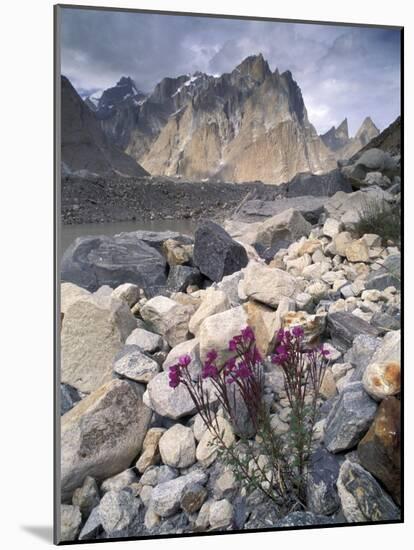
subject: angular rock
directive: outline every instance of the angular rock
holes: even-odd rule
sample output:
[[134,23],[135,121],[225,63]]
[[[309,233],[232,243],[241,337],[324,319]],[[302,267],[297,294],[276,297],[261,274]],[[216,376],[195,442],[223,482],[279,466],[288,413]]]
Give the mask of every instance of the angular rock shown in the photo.
[[199,268],[201,272],[211,280],[217,282],[221,281],[224,276],[229,275],[240,270],[247,265],[248,261],[247,254],[243,246],[232,239],[224,229],[215,223],[209,220],[202,223],[196,230],[194,243],[193,258],[194,264]]
[[138,382],[147,383],[160,371],[160,367],[156,361],[146,354],[136,345],[128,345],[123,348],[115,357],[113,369],[115,373],[121,376]]
[[218,500],[225,498],[231,500],[235,495],[238,489],[238,484],[233,473],[231,469],[227,469],[219,475],[214,484],[213,489],[213,494],[215,499]]
[[245,309],[241,306],[213,315],[205,319],[201,325],[198,335],[200,346],[200,360],[204,361],[209,351],[213,349],[217,351],[219,360],[227,359],[231,354],[228,349],[229,341],[243,329],[247,324],[247,315]]
[[272,268],[262,264],[251,262],[246,270],[243,282],[243,290],[247,297],[263,303],[269,306],[276,308],[282,298],[293,298],[298,291],[297,286],[296,279],[284,271],[276,268]]
[[194,267],[179,265],[173,265],[170,269],[166,284],[168,292],[185,292],[190,285],[201,286],[203,278],[198,268]]
[[123,537],[132,535],[139,524],[140,501],[127,491],[108,491],[103,497],[99,506],[99,514],[103,528],[109,537]]
[[384,486],[394,499],[398,505],[401,501],[401,406],[400,401],[393,397],[387,397],[382,402],[378,409],[376,416],[368,432],[360,442],[358,446],[358,457],[362,466],[384,485]]
[[168,344],[172,347],[186,340],[188,335],[188,323],[193,311],[190,306],[184,306],[179,304],[173,300],[164,296],[156,296],[145,303],[140,312],[142,317],[150,329],[161,335],[167,340]]
[[160,415],[176,420],[182,417],[195,413],[196,408],[185,386],[181,385],[174,389],[169,386],[169,377],[168,372],[164,371],[155,376],[147,385],[147,389],[144,395],[144,402],[153,410]]
[[61,381],[70,384],[80,391],[91,392],[110,380],[112,376],[112,365],[115,354],[122,348],[127,337],[136,326],[136,321],[126,303],[116,298],[108,296],[88,296],[78,300],[70,306],[66,312],[61,334]]
[[328,330],[331,336],[333,344],[339,350],[344,352],[352,346],[354,338],[361,335],[376,337],[379,335],[379,331],[368,323],[357,317],[351,313],[339,311],[340,312],[330,313],[328,315]]
[[191,466],[195,461],[195,453],[196,449],[195,445],[195,441],[192,429],[176,423],[163,434],[159,441],[159,447],[160,453],[163,463],[175,468],[185,468]]
[[396,520],[400,518],[400,511],[389,496],[385,493],[373,476],[357,463],[346,460],[341,467],[337,484],[339,497],[340,497],[342,509],[348,523],[356,522]]
[[99,504],[100,498],[99,490],[95,480],[91,476],[87,476],[84,481],[82,487],[76,489],[73,495],[72,499],[72,503],[74,506],[78,506],[83,518],[84,519],[88,518],[94,508]]
[[336,456],[330,453],[325,448],[320,448],[311,455],[309,462],[309,471],[307,489],[307,505],[312,513],[324,515],[330,515],[334,513],[338,510],[340,503],[336,485],[342,460]]
[[367,244],[363,239],[358,239],[360,240],[355,240],[345,247],[345,255],[349,262],[367,262],[370,258],[369,254],[369,250]]
[[290,242],[296,241],[298,239],[302,236],[308,236],[311,230],[311,224],[307,222],[300,212],[292,208],[291,208],[266,220],[258,229],[256,237],[256,243],[270,247],[282,240]]
[[112,380],[88,396],[62,417],[61,428],[61,484],[62,498],[64,502],[71,497],[74,490],[82,485],[87,475],[91,475],[98,481],[105,479],[126,469],[140,450],[152,413],[142,402],[143,387],[130,381],[122,380]]
[[275,334],[277,330],[281,328],[281,321],[279,316],[275,310],[258,302],[250,300],[244,306],[247,313],[248,325],[252,328],[256,338],[256,344],[258,349],[262,356],[266,356],[270,351],[274,344],[276,336]]
[[135,238],[133,233],[112,237],[104,236],[90,237],[78,237],[70,247],[64,253],[61,264],[61,277],[62,281],[72,282],[92,292],[105,285],[115,288],[124,283],[132,283],[143,289],[147,296],[153,296],[165,288],[166,280],[166,264],[162,255],[156,250],[141,240]]
[[367,431],[376,414],[377,406],[376,402],[365,392],[360,382],[354,382],[347,385],[339,395],[338,399],[328,415],[325,429],[324,442],[327,449],[332,453],[336,453],[353,448],[360,441]]
[[206,318],[230,309],[230,303],[225,293],[220,290],[209,288],[204,295],[200,306],[192,316],[189,323],[189,329],[192,334],[197,335],[202,323]]
[[143,351],[151,354],[162,349],[163,345],[163,341],[162,337],[158,334],[156,334],[142,328],[135,328],[131,333],[126,340],[125,345],[134,345],[139,347]]
[[[159,428],[150,428],[147,433],[144,439],[142,447],[143,451],[136,464],[136,467],[139,472],[142,473],[147,470],[148,467],[157,463],[160,457],[158,444],[161,437],[165,431],[165,428]],[[142,483],[142,477],[141,480]]]
[[164,517],[170,516],[179,510],[181,500],[186,489],[195,484],[205,485],[207,479],[207,475],[202,469],[196,469],[185,475],[177,478],[157,485],[154,489],[151,496],[151,505],[153,509],[159,516]]
[[76,540],[78,533],[79,533],[82,521],[81,513],[78,506],[75,506],[62,504],[60,508],[60,542],[67,541],[71,541]]

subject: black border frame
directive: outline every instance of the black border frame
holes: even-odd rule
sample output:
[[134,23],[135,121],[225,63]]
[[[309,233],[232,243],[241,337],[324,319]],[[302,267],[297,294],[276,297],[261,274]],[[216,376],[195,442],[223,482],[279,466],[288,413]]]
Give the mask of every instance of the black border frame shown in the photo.
[[[223,535],[244,534],[322,529],[329,529],[343,527],[371,526],[397,524],[405,523],[404,464],[404,420],[405,416],[404,397],[404,338],[401,339],[401,434],[400,442],[401,458],[401,519],[371,522],[340,523],[321,525],[281,527],[186,533],[180,534],[148,535],[77,541],[59,541],[60,527],[60,380],[59,372],[60,366],[60,295],[58,291],[60,287],[60,224],[61,220],[60,205],[60,48],[59,38],[60,22],[60,9],[71,9],[95,11],[107,11],[208,18],[246,20],[270,22],[307,24],[333,26],[391,29],[400,30],[400,95],[401,139],[401,181],[404,182],[405,161],[404,134],[404,26],[296,19],[277,18],[258,16],[173,11],[132,8],[67,4],[54,4],[53,9],[53,80],[54,84],[53,115],[53,171],[54,175],[53,190],[54,211],[53,216],[53,302],[54,320],[53,331],[54,351],[53,380],[54,384],[53,415],[54,438],[53,443],[54,480],[53,497],[53,543],[60,546],[146,540],[186,538]],[[402,220],[401,243],[401,330],[404,334],[404,217],[404,185],[401,186],[401,216]]]

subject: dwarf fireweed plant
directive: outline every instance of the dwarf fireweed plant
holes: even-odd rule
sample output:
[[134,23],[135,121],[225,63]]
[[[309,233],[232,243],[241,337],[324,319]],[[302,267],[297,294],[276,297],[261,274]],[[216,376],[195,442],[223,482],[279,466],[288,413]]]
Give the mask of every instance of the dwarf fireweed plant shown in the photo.
[[304,344],[304,330],[300,327],[295,327],[291,330],[279,330],[276,337],[275,351],[271,358],[273,363],[279,365],[283,370],[286,395],[291,409],[288,437],[290,449],[292,453],[291,458],[297,477],[296,485],[299,493],[303,498],[306,482],[306,462],[311,450],[314,431],[318,409],[318,398],[328,362],[329,351],[322,346],[311,347]]
[[[269,408],[264,398],[264,361],[257,348],[254,333],[248,326],[230,340],[229,347],[232,357],[219,363],[217,351],[212,350],[208,353],[200,374],[195,381],[187,370],[191,362],[190,356],[184,355],[169,370],[169,383],[174,389],[181,384],[185,386],[199,414],[213,437],[213,443],[220,459],[233,470],[234,475],[248,491],[258,489],[278,505],[283,512],[298,505],[304,506],[305,485],[304,481],[307,457],[311,448],[313,431],[317,413],[317,399],[326,366],[326,352],[323,347],[308,348],[303,345],[304,334],[302,329],[298,327],[285,331],[278,331],[272,362],[279,365],[283,370],[286,394],[291,408],[290,429],[286,437],[276,434],[272,428]],[[253,428],[252,434],[239,433],[239,444],[227,445],[224,432],[220,427],[216,413],[217,400],[236,431],[244,410]]]

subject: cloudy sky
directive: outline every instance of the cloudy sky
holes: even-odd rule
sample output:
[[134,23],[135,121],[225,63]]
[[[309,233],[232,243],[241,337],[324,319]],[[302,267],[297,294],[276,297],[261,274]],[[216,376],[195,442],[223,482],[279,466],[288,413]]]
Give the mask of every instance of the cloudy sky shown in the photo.
[[166,76],[176,76],[199,70],[211,74],[229,72],[248,55],[262,53],[269,63],[271,70],[290,70],[301,88],[310,120],[319,132],[324,132],[347,116],[351,135],[355,133],[365,116],[369,115],[381,130],[400,114],[400,34],[398,30],[242,20],[73,9],[66,8],[62,10],[61,43],[61,58],[62,74],[66,75],[82,95],[114,85],[122,75],[133,77],[140,89],[150,91],[159,80]]

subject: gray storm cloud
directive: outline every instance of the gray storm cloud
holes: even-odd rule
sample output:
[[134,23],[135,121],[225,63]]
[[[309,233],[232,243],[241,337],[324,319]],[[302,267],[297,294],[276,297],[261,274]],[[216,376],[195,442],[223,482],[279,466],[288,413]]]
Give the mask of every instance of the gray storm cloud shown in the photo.
[[319,132],[324,132],[347,116],[352,134],[368,114],[380,128],[384,128],[400,114],[400,30],[341,26],[164,15],[64,8],[62,12],[61,39],[61,70],[82,94],[111,86],[123,75],[132,76],[142,91],[150,91],[158,81],[165,77],[200,71],[217,74],[230,71],[247,56],[261,52],[268,61],[271,69],[290,70],[301,88],[310,119]]

